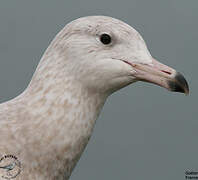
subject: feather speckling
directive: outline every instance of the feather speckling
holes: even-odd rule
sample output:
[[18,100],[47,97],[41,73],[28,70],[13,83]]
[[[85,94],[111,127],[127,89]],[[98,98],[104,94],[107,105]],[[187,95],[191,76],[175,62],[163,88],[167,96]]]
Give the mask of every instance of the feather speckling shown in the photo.
[[[16,156],[21,163],[21,173],[14,179],[19,180],[67,180],[80,157],[91,136],[95,122],[108,96],[115,91],[136,81],[136,80],[131,74],[135,73],[134,69],[124,62],[127,58],[143,64],[151,64],[152,58],[142,38],[137,31],[122,21],[110,17],[98,16],[91,16],[78,19],[66,25],[59,34],[55,38],[49,46],[43,56],[30,83],[24,92],[17,97],[9,101],[0,104],[0,157],[9,154]],[[103,33],[109,33],[112,37],[112,44],[106,46],[99,41],[99,37]],[[5,173],[5,169],[0,169],[0,179]]]

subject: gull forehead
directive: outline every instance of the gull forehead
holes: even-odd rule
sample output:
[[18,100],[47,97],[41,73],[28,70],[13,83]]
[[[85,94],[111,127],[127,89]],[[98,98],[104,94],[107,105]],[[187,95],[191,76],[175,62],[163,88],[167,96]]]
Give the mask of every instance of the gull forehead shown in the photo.
[[76,28],[86,32],[97,33],[98,31],[105,30],[111,30],[117,32],[124,35],[128,35],[132,34],[137,37],[140,38],[140,36],[138,32],[132,27],[130,26],[126,23],[122,21],[111,17],[105,16],[89,16],[85,17],[82,17],[73,21],[67,25],[69,26],[73,26],[74,30]]

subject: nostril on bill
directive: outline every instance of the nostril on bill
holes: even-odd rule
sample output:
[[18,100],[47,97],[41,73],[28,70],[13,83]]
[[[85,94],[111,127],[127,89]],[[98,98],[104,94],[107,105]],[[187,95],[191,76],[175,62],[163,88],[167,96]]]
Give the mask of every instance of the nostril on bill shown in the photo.
[[173,74],[172,73],[168,71],[162,70],[161,71],[169,75]]

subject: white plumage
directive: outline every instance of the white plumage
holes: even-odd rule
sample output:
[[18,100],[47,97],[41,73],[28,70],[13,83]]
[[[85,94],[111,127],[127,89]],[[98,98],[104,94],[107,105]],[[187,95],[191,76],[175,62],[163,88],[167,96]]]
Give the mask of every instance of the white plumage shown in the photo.
[[[179,82],[176,71],[154,60],[147,49],[144,41],[137,31],[122,21],[110,17],[98,16],[91,16],[78,19],[70,23],[57,35],[48,48],[42,58],[30,83],[26,90],[19,96],[7,102],[0,104],[0,157],[9,154],[15,155],[21,163],[21,172],[14,178],[17,180],[65,180],[69,178],[74,167],[81,155],[92,133],[95,122],[108,96],[115,91],[121,88],[139,80],[149,81],[167,88],[178,92],[178,88],[174,89],[170,82],[181,89],[186,92],[188,91],[187,84]],[[101,41],[102,34],[108,34],[111,38],[111,42],[104,45]],[[0,178],[6,175],[6,169],[0,167]],[[1,167],[5,165],[4,161],[0,161]]]

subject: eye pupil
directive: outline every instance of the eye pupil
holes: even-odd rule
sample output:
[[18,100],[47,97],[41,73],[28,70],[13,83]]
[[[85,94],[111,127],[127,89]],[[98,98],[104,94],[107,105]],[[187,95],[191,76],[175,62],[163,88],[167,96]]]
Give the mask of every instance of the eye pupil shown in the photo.
[[100,41],[104,44],[106,45],[111,43],[111,39],[110,35],[106,34],[102,34],[100,37]]

